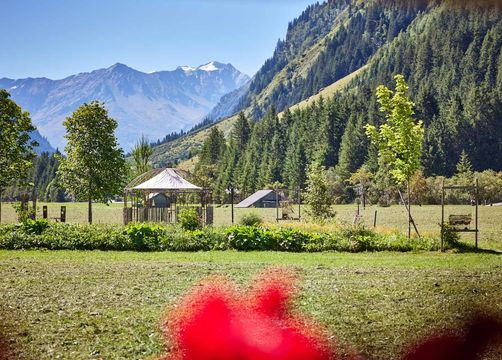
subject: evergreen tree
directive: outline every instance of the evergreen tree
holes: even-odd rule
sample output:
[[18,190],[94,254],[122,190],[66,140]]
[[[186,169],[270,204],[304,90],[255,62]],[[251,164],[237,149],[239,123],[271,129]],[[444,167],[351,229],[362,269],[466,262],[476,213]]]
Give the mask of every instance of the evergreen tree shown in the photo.
[[152,169],[152,166],[150,161],[153,154],[153,150],[148,142],[146,136],[142,135],[136,144],[131,153],[134,160],[135,167],[133,172],[135,177],[145,173]]
[[288,143],[289,145],[286,151],[284,162],[284,167],[283,180],[289,189],[304,188],[305,182],[307,161],[304,148],[298,133],[297,132],[297,128],[295,125],[290,133]]
[[333,215],[331,207],[333,202],[333,200],[330,195],[328,187],[327,170],[317,161],[310,164],[307,175],[307,181],[306,179],[307,186],[305,194],[305,201],[307,205],[309,205],[311,216],[317,220],[323,220],[332,216]]
[[234,126],[232,131],[231,138],[233,139],[236,148],[239,153],[242,153],[245,149],[246,146],[249,141],[251,132],[251,128],[247,119],[243,112],[240,112],[237,121]]
[[472,165],[465,150],[462,150],[459,161],[456,166],[457,174],[466,174],[471,173],[473,172]]
[[214,165],[218,163],[224,153],[226,145],[226,141],[223,133],[215,126],[211,130],[210,134],[203,144],[200,154],[200,164],[205,165]]
[[362,166],[365,160],[367,152],[367,141],[364,135],[363,117],[360,115],[350,115],[346,129],[341,141],[337,171],[344,179],[348,179],[352,173]]

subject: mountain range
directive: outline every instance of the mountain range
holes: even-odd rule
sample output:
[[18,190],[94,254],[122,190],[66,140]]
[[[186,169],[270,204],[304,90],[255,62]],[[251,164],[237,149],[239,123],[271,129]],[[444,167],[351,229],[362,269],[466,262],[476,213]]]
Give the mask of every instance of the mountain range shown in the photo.
[[251,79],[231,65],[213,61],[197,67],[181,66],[172,71],[158,71],[150,73],[141,72],[119,63],[105,69],[101,69],[70,76],[60,80],[53,80],[45,78],[34,78],[18,79],[0,78],[0,87],[9,90],[12,98],[25,110],[29,111],[34,124],[40,133],[34,133],[34,138],[44,145],[44,149],[51,149],[44,139],[48,140],[52,146],[62,149],[65,145],[63,120],[82,104],[94,100],[99,100],[105,103],[110,115],[118,121],[117,136],[122,147],[128,151],[142,133],[153,141],[173,131],[186,130],[203,120],[224,95],[244,86]]

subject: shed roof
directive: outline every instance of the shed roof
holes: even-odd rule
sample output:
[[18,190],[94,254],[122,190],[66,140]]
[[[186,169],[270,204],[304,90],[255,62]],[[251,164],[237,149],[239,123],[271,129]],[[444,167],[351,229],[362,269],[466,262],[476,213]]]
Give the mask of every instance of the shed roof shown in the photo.
[[253,205],[257,202],[261,200],[269,194],[275,192],[272,190],[259,190],[247,198],[245,199],[235,206],[237,208],[247,208]]
[[132,190],[148,191],[155,192],[160,192],[168,190],[202,190],[202,188],[195,185],[184,179],[181,175],[177,173],[176,169],[170,168],[165,168],[154,176],[138,185],[131,187]]

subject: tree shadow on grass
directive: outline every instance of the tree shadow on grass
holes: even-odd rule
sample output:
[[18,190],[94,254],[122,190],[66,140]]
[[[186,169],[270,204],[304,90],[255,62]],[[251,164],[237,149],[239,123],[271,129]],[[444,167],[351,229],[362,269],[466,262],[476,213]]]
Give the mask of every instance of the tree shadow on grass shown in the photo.
[[490,249],[477,248],[474,246],[463,242],[459,242],[453,246],[453,250],[455,250],[461,253],[470,253],[487,254],[498,255],[502,255],[502,250]]

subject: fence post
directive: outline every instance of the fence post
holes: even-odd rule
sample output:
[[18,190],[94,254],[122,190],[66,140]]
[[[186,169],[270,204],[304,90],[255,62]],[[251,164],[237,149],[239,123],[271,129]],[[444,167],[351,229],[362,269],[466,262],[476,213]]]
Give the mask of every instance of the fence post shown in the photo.
[[377,222],[377,210],[375,210],[374,213],[374,221],[373,226],[375,229]]
[[33,212],[31,216],[32,220],[36,220],[37,202],[37,196],[35,192],[32,196],[32,200]]
[[66,206],[61,206],[60,217],[60,221],[63,223],[67,222],[66,221]]

